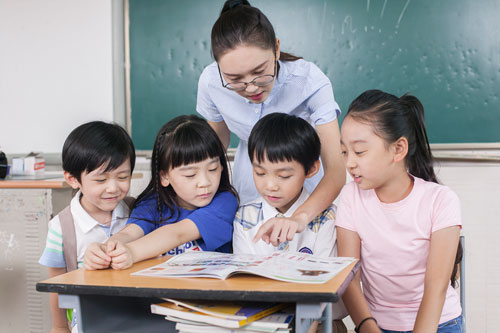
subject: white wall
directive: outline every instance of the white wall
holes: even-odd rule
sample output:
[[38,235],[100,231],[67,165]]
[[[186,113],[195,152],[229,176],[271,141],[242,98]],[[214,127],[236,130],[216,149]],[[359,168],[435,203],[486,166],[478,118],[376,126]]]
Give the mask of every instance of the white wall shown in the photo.
[[60,153],[64,140],[71,130],[81,123],[92,120],[113,120],[112,26],[111,1],[101,0],[71,1],[67,0],[0,0],[0,148],[8,154],[29,152],[33,150],[49,153]]
[[[498,240],[500,233],[500,163],[481,163],[465,162],[442,162],[436,169],[439,180],[457,193],[461,202],[463,228],[461,233],[465,236],[466,284],[465,282],[467,327],[467,332],[497,332],[500,324],[500,261],[498,257]],[[499,157],[500,152],[496,152]]]

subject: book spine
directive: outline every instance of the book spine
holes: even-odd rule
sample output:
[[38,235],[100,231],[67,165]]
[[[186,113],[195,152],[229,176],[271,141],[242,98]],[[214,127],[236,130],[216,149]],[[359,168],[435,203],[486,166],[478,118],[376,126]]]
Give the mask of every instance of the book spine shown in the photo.
[[239,321],[238,323],[240,327],[265,317],[271,314],[284,308],[284,307],[288,305],[285,303],[281,303],[267,309],[254,315],[250,316],[246,319]]

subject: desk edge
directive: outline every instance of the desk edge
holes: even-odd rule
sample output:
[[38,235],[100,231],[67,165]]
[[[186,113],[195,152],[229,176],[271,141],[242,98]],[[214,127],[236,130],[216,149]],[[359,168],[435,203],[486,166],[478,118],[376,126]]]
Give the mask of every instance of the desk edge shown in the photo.
[[339,297],[338,293],[332,292],[270,292],[234,290],[211,290],[189,289],[148,288],[115,287],[103,286],[74,285],[60,284],[48,284],[40,282],[36,284],[36,290],[40,292],[53,292],[61,294],[80,295],[94,295],[117,296],[142,297],[160,298],[163,297],[183,299],[204,299],[209,298],[215,300],[231,300],[238,299],[244,301],[269,301],[269,299],[279,302],[296,302],[300,299],[301,303],[334,302],[338,301]]

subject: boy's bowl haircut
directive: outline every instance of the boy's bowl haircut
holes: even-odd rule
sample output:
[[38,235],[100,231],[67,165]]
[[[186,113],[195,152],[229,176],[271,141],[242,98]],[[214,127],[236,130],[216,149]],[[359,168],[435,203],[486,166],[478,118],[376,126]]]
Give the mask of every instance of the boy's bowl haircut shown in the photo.
[[320,157],[321,147],[320,139],[315,130],[307,121],[299,117],[282,113],[272,113],[259,120],[253,128],[250,135],[248,143],[248,152],[250,160],[253,164],[255,158],[260,164],[266,157],[270,162],[287,161],[297,161],[303,166],[306,174],[310,171],[314,164]]

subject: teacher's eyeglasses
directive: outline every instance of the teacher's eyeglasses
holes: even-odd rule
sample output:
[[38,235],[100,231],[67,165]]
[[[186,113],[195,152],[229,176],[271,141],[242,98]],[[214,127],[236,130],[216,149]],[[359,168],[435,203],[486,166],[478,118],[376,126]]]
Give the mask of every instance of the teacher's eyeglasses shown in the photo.
[[242,91],[246,89],[249,84],[261,87],[271,84],[276,76],[276,70],[277,62],[275,58],[274,65],[274,74],[269,74],[263,75],[256,77],[250,82],[238,82],[228,83],[224,84],[224,83],[219,66],[217,65],[221,81],[223,87],[235,91]]

